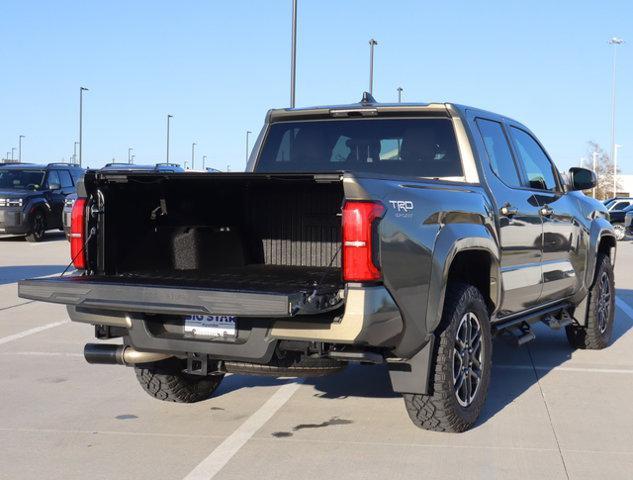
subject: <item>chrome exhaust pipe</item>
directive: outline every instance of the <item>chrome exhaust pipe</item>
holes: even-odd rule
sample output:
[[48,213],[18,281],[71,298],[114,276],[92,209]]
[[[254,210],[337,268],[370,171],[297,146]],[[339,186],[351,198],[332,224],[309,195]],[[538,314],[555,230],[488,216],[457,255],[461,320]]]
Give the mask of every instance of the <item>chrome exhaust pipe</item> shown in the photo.
[[95,364],[116,364],[129,366],[141,363],[148,363],[160,361],[171,357],[172,355],[162,353],[150,352],[144,352],[138,351],[131,346],[121,345],[101,344],[87,343],[84,348],[84,357],[88,363]]

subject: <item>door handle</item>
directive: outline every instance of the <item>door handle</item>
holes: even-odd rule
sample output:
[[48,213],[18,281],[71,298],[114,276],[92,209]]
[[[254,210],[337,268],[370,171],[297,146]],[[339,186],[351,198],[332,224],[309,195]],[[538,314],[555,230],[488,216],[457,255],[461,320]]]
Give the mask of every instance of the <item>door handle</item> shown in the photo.
[[500,211],[501,215],[508,217],[512,217],[518,213],[518,209],[514,207],[513,207],[508,203],[505,204],[505,205],[501,207]]
[[540,215],[544,217],[550,217],[554,212],[554,211],[548,204],[544,205],[540,208]]

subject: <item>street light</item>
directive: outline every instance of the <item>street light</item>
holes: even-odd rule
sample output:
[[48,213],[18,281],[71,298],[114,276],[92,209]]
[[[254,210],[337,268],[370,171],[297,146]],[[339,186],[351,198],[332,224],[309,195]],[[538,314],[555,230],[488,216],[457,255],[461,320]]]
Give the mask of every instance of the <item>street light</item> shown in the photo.
[[170,119],[173,118],[173,115],[169,114],[167,116],[167,137],[166,156],[166,163],[169,163],[169,158],[170,150],[169,152],[170,134]]
[[206,163],[207,155],[203,155],[202,159],[203,165],[203,170],[207,169],[206,168]]
[[624,40],[620,38],[616,37],[612,37],[608,43],[613,46],[612,78],[612,107],[611,130],[611,158],[613,159],[615,155],[615,121],[616,99],[616,70],[617,48],[618,46],[623,44]]
[[246,164],[248,164],[249,154],[249,135],[253,132],[249,131],[246,131]]
[[133,149],[133,147],[129,147],[128,150],[128,163],[131,164],[132,162],[132,158],[131,153]]
[[192,170],[195,169],[195,146],[198,144],[195,142],[192,143],[191,163],[191,168]]
[[402,101],[402,95],[403,89],[402,87],[398,87],[397,89],[398,95],[398,103],[401,103]]
[[16,149],[17,148],[13,147],[11,149],[11,159],[13,162],[14,158],[14,153]]
[[617,198],[617,161],[618,149],[622,147],[623,146],[619,144],[615,144],[614,149],[614,155],[613,160],[614,158],[613,175],[613,196]]
[[291,48],[291,76],[290,99],[290,107],[293,108],[295,107],[295,95],[296,73],[296,52],[297,30],[297,0],[292,0],[292,25]]
[[373,95],[373,79],[374,57],[374,47],[379,43],[374,39],[373,38],[369,40],[370,50],[370,65],[369,88],[369,93]]
[[23,135],[19,135],[19,140],[18,159],[21,164],[22,161],[22,139],[26,137]]
[[74,142],[73,159],[73,163],[76,164],[77,162],[77,147],[79,144],[80,143],[76,141]]
[[79,165],[82,166],[82,152],[83,142],[82,138],[83,122],[83,92],[89,90],[84,87],[80,87],[80,97],[79,120]]
[[[598,153],[599,152],[596,151],[592,152],[593,167],[593,171],[594,173],[596,172],[597,164],[597,159]],[[592,190],[592,195],[595,200],[596,196],[596,188],[594,185],[594,188]]]

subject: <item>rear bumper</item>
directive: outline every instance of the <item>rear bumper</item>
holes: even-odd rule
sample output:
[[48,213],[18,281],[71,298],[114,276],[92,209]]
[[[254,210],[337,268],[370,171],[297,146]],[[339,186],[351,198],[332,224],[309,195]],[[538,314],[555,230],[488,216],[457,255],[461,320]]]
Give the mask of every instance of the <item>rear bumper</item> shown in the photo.
[[[72,321],[121,328],[126,332],[126,343],[141,351],[170,353],[176,355],[191,353],[203,353],[212,358],[262,362],[268,362],[279,340],[287,340],[370,346],[391,347],[402,332],[403,326],[401,315],[392,298],[384,287],[347,286],[344,307],[332,312],[315,315],[293,315],[293,295],[230,292],[87,282],[83,276],[62,278],[26,280],[19,282],[18,293],[21,298],[66,304]],[[185,337],[183,316],[189,314],[215,314],[234,315],[238,317],[238,337],[233,341],[194,339]]]

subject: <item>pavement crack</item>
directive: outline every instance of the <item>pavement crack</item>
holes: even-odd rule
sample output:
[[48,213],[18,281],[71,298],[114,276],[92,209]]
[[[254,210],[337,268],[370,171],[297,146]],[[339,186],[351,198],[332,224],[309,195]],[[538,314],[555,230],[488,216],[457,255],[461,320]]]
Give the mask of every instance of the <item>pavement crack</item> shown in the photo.
[[565,473],[567,480],[571,480],[569,474],[565,460],[555,428],[553,424],[552,417],[550,410],[543,391],[542,387],[540,383],[540,377],[531,352],[529,346],[526,347],[538,388],[544,404],[550,425],[553,434]]
[[22,303],[6,307],[4,307],[0,308],[0,311],[3,311],[26,305],[30,304],[35,302],[35,300],[31,300]]

